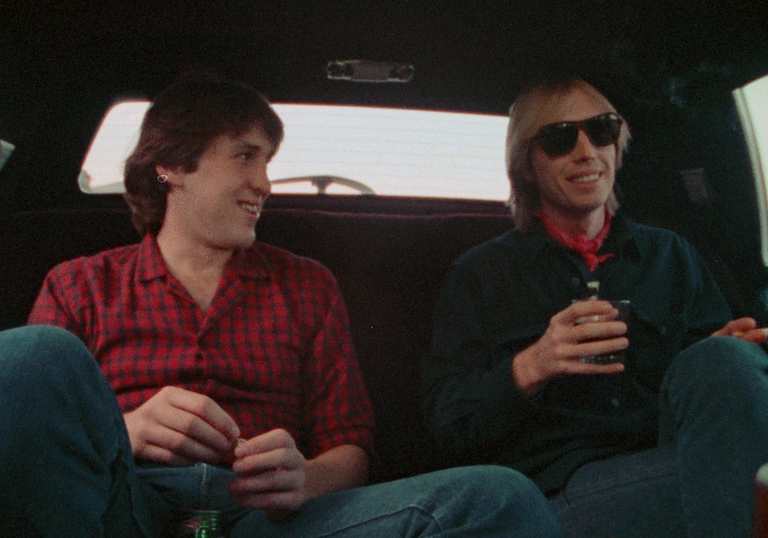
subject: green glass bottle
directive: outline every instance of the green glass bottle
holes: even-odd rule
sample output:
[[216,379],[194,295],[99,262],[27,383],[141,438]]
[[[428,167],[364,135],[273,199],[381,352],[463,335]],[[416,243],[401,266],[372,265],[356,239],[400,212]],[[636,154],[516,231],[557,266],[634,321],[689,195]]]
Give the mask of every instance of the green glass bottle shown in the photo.
[[182,538],[225,538],[221,523],[221,513],[217,511],[200,510],[192,513],[190,518],[183,522],[180,537]]

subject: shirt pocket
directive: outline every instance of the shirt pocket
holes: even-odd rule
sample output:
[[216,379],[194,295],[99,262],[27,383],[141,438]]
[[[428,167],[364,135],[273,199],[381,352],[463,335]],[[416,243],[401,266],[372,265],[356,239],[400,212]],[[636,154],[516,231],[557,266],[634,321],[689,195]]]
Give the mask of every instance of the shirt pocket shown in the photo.
[[641,384],[658,391],[668,366],[680,351],[686,331],[685,315],[681,312],[672,312],[668,309],[663,309],[655,305],[633,305],[627,335],[629,342],[626,363],[628,373],[636,377]]

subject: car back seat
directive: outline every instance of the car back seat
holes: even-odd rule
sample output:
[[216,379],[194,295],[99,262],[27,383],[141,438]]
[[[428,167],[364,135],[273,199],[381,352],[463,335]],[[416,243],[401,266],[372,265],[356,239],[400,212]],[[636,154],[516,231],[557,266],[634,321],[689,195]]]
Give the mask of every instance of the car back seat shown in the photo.
[[[477,214],[403,215],[335,212],[306,209],[266,209],[257,227],[260,240],[318,260],[330,269],[336,277],[348,308],[353,339],[376,414],[378,463],[374,469],[373,480],[382,481],[425,472],[451,464],[450,459],[440,453],[423,426],[418,409],[419,362],[429,345],[432,311],[445,272],[451,261],[464,251],[511,228],[511,218],[506,214]],[[135,242],[140,239],[131,224],[127,210],[99,209],[95,210],[31,212],[0,219],[0,329],[24,324],[45,275],[55,264],[68,259]],[[706,252],[717,268],[716,274],[729,292],[734,289],[722,261]]]

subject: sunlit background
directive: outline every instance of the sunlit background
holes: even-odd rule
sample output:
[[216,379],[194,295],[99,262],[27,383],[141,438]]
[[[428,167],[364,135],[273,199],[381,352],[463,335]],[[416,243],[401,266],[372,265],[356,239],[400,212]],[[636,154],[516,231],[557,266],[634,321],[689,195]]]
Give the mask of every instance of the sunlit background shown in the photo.
[[761,247],[764,264],[768,267],[768,75],[734,91],[734,96],[741,120],[742,128],[750,155],[760,205],[761,231]]
[[[320,176],[332,176],[361,183],[376,194],[411,196],[506,200],[510,194],[504,166],[504,146],[507,118],[503,116],[479,115],[396,109],[282,104],[274,104],[275,109],[285,124],[285,139],[278,153],[268,167],[271,180]],[[122,102],[113,107],[105,118],[86,157],[80,179],[81,190],[92,193],[123,193],[122,170],[126,158],[136,144],[140,123],[149,103],[143,102]],[[317,188],[309,181],[275,184],[272,192],[296,192],[317,193]],[[360,193],[358,189],[332,182],[326,193]]]

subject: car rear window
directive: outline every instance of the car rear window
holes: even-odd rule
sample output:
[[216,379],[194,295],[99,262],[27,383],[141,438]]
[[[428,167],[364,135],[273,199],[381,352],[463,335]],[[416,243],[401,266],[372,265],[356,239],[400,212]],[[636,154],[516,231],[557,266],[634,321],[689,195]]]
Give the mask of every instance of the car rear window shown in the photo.
[[[285,140],[268,169],[274,192],[286,193],[367,194],[403,196],[506,200],[510,194],[504,166],[504,148],[507,120],[504,116],[365,107],[282,104],[273,105],[285,124]],[[142,117],[150,103],[144,101],[127,101],[116,104],[108,111],[94,139],[84,162],[79,181],[81,190],[92,194],[124,192],[122,170],[126,158],[135,146]]]
[[736,89],[733,93],[739,113],[743,131],[749,152],[758,195],[759,210],[761,223],[761,243],[763,262],[768,267],[768,75]]

